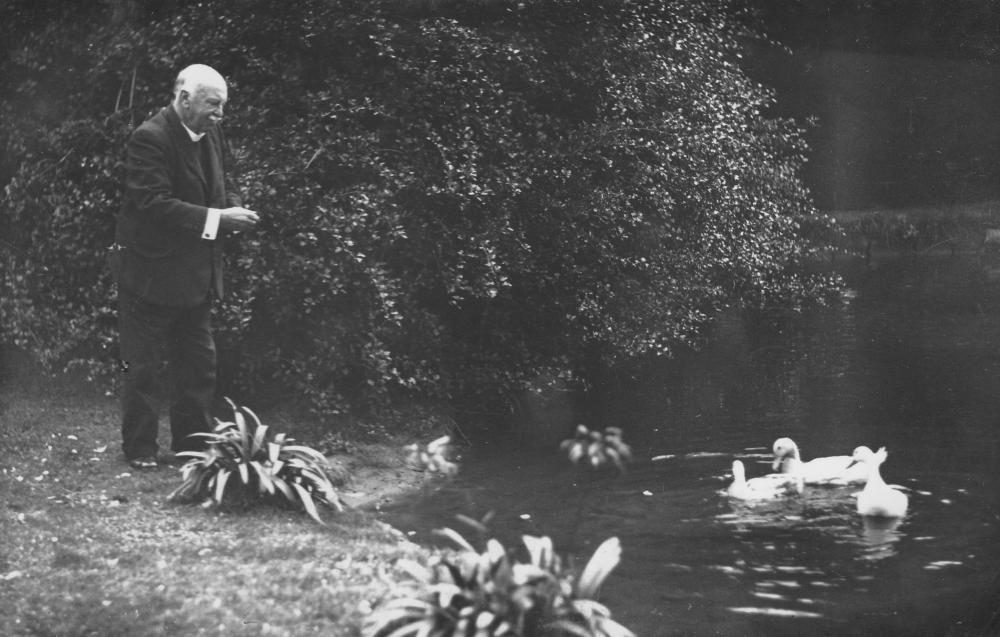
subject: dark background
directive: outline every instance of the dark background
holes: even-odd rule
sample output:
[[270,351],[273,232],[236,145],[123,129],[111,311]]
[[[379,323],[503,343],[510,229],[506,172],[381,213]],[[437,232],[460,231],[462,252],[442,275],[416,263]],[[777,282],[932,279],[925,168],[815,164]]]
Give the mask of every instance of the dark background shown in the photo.
[[1000,3],[987,0],[788,0],[777,2],[753,1],[753,8],[769,35],[788,49],[754,44],[746,64],[756,79],[777,90],[777,112],[804,122],[814,117],[808,135],[812,153],[804,175],[821,210],[847,210],[867,208],[957,205],[997,198],[1000,193],[1000,127],[996,107],[1000,82],[997,66],[1000,34]]
[[[735,8],[753,13],[754,26],[760,27],[783,47],[752,44],[745,60],[747,70],[761,82],[777,90],[776,114],[791,116],[807,126],[812,155],[803,175],[821,209],[828,210],[954,205],[1000,198],[1000,128],[995,107],[1000,96],[1000,3],[996,0],[734,0]],[[36,27],[63,14],[66,0],[7,0],[23,23],[19,28]],[[172,15],[180,4],[175,0],[102,0],[122,19],[139,5],[156,15]]]

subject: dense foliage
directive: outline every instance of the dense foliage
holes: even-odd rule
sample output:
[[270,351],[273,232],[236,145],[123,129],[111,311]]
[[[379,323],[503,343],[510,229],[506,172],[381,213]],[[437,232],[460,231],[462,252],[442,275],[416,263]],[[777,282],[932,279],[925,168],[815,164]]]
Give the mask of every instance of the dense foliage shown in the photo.
[[781,114],[816,121],[807,136],[812,156],[802,175],[820,208],[838,211],[933,206],[940,208],[1000,199],[1000,126],[993,110],[1000,84],[1000,5],[994,0],[864,0],[773,2],[762,0],[734,0],[752,7],[771,35],[791,50],[788,56],[776,50],[758,49],[748,73],[776,90]]
[[[226,130],[235,147],[248,206],[262,213],[259,231],[234,246],[218,340],[244,389],[292,391],[325,413],[384,406],[397,396],[418,395],[501,405],[506,394],[543,371],[584,379],[596,367],[649,355],[664,355],[693,338],[720,308],[734,303],[816,299],[830,283],[801,274],[825,227],[797,176],[805,149],[795,122],[767,118],[772,96],[739,69],[743,33],[723,0],[673,2],[561,0],[451,2],[312,0],[289,3],[261,0],[185,2],[119,1],[87,8],[51,1],[37,3],[5,2],[13,24],[26,24],[0,73],[6,97],[0,117],[3,246],[2,319],[4,341],[29,351],[52,368],[78,364],[99,375],[115,370],[112,290],[102,263],[119,197],[123,143],[132,127],[167,102],[176,70],[193,61],[214,65],[231,81]],[[30,11],[51,11],[58,4],[60,20],[32,21]]]

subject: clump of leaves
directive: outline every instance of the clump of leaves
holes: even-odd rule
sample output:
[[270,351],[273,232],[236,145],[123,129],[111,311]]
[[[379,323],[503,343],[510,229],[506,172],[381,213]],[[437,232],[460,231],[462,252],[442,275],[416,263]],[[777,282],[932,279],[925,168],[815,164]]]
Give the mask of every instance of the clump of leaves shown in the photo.
[[403,559],[397,564],[414,578],[417,589],[413,594],[391,600],[368,617],[363,633],[366,637],[451,636],[502,637],[542,637],[572,635],[583,637],[634,637],[633,633],[612,619],[608,608],[596,600],[602,583],[620,560],[621,548],[617,538],[608,538],[595,552],[579,577],[565,567],[548,537],[523,536],[529,560],[520,562],[495,539],[488,540],[484,552],[479,552],[453,529],[443,529],[438,532],[456,542],[461,550],[456,555],[440,557],[427,566]]
[[434,440],[423,447],[416,442],[404,448],[409,452],[408,462],[423,470],[450,476],[457,474],[458,470],[457,464],[449,460],[451,436],[444,436]]
[[632,460],[631,447],[622,440],[622,430],[617,427],[608,427],[602,432],[589,430],[586,426],[579,424],[576,429],[573,437],[565,440],[561,444],[561,448],[573,464],[586,466],[592,469],[598,469],[613,465],[620,471],[624,472],[627,463]]
[[272,436],[269,430],[249,408],[237,405],[227,398],[233,413],[233,421],[226,421],[216,418],[216,427],[212,432],[195,434],[207,440],[205,451],[184,451],[177,455],[190,458],[181,468],[183,483],[168,496],[172,500],[202,500],[208,506],[221,504],[225,497],[235,491],[245,497],[280,497],[303,508],[311,517],[322,524],[317,507],[318,502],[342,512],[343,506],[326,470],[326,459],[321,453],[308,446],[293,444],[294,440],[281,433]]

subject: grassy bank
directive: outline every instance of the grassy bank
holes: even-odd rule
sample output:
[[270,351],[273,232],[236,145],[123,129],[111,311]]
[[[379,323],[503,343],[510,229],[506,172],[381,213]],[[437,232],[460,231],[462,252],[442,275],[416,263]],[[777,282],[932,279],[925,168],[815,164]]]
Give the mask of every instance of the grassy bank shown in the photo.
[[[67,391],[5,382],[0,385],[0,570],[0,634],[132,636],[153,635],[357,635],[365,614],[387,594],[400,576],[391,566],[400,556],[415,557],[423,551],[377,519],[372,510],[382,501],[420,486],[425,475],[407,467],[400,443],[350,445],[350,454],[338,454],[340,491],[351,506],[346,512],[320,511],[327,525],[321,526],[299,511],[263,506],[247,509],[209,509],[164,501],[181,479],[176,467],[139,472],[126,465],[119,450],[116,401],[88,390]],[[271,419],[265,412],[263,421],[309,445],[318,441],[308,439],[308,426]]]
[[918,253],[982,254],[986,246],[994,250],[996,244],[986,245],[989,230],[997,228],[1000,223],[1000,202],[990,200],[978,202],[907,208],[875,208],[860,210],[837,210],[824,213],[836,220],[845,233],[837,246],[843,251],[871,259],[873,252]]

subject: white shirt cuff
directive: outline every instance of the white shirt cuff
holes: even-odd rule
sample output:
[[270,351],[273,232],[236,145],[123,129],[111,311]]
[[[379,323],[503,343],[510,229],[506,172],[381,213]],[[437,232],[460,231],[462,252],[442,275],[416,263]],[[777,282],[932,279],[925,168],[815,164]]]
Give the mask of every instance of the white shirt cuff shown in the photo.
[[208,212],[204,228],[202,235],[202,239],[211,240],[215,240],[217,235],[221,216],[221,209],[212,208],[208,208]]

